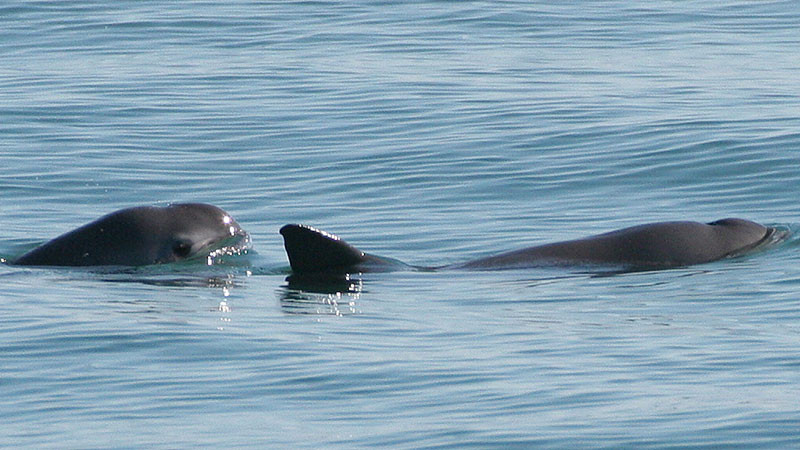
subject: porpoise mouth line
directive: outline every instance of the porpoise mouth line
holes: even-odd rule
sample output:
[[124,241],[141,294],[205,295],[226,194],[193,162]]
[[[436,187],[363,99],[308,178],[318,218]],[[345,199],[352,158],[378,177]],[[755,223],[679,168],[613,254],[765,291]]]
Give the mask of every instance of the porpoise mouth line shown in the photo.
[[210,266],[215,264],[215,259],[224,256],[235,256],[247,254],[252,246],[252,240],[249,234],[243,230],[239,230],[234,235],[219,241],[210,241],[205,245],[193,256],[185,261],[197,261],[202,259],[206,259],[206,264]]

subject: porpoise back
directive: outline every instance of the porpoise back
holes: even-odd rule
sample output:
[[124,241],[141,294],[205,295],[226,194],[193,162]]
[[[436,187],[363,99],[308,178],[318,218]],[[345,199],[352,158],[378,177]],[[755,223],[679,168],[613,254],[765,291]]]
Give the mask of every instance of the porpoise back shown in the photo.
[[[683,221],[646,224],[579,239],[535,246],[457,264],[435,268],[417,268],[424,269],[508,269],[562,265],[609,265],[642,268],[666,268],[705,263],[744,253],[768,239],[775,230],[747,220],[730,218],[708,223]],[[285,225],[281,230],[290,264],[294,273],[345,271],[386,271],[409,266],[395,260],[365,253],[334,235],[305,225]]]
[[754,222],[741,219],[724,219],[709,223],[703,223],[686,221],[653,223],[626,228],[585,238],[536,246],[479,259],[458,265],[462,268],[484,268],[488,269],[519,268],[547,265],[565,265],[580,264],[619,265],[644,268],[665,268],[706,263],[745,252],[761,243],[769,234],[770,229]]

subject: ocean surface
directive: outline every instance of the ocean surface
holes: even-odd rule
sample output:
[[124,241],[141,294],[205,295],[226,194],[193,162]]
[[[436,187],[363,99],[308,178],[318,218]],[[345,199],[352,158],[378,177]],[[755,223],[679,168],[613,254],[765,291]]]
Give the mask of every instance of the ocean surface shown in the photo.
[[278,229],[285,223],[305,223],[332,232],[369,252],[424,266],[446,265],[540,243],[579,237],[647,222],[742,217],[796,233],[800,217],[800,5],[791,1],[564,1],[265,2],[257,1],[6,1],[0,7],[0,257],[11,260],[27,249],[121,207],[191,201],[212,203],[228,211],[252,235],[253,251],[212,266],[189,264],[123,270],[0,266],[0,447],[9,448],[530,448],[800,447],[800,240],[794,234],[778,245],[744,257],[670,270],[610,274],[569,268],[488,271],[450,270],[352,274],[348,283],[297,284],[286,281],[290,272]]

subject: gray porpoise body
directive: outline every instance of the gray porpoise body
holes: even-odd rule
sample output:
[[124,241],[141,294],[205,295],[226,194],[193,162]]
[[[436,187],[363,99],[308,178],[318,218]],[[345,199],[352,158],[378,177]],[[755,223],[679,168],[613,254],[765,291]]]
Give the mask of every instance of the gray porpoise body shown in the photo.
[[22,255],[11,263],[18,265],[41,266],[102,266],[106,265],[135,266],[175,262],[198,256],[204,252],[229,243],[233,245],[249,240],[248,235],[230,215],[216,206],[198,203],[180,203],[163,207],[149,206],[132,207],[111,213],[83,226],[51,240]]
[[[506,269],[566,265],[591,265],[622,266],[632,268],[669,268],[709,262],[744,253],[765,241],[775,230],[747,220],[730,218],[708,223],[682,221],[639,225],[585,238],[536,246],[435,269]],[[409,267],[397,261],[365,253],[330,234],[304,225],[286,225],[281,230],[292,270],[296,273],[331,272],[344,270],[383,271]]]

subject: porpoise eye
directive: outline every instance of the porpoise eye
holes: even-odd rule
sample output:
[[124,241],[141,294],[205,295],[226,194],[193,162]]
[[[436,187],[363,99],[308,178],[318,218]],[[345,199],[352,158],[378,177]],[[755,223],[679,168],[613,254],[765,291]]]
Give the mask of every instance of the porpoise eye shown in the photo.
[[173,249],[172,247],[173,254],[179,258],[185,258],[189,256],[191,252],[191,243],[184,241],[178,241],[173,244]]

